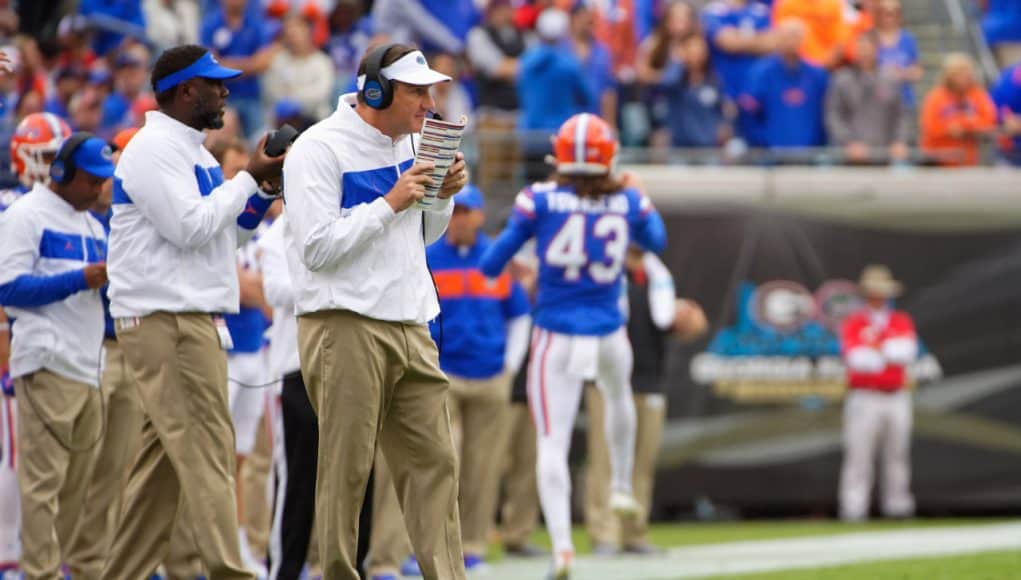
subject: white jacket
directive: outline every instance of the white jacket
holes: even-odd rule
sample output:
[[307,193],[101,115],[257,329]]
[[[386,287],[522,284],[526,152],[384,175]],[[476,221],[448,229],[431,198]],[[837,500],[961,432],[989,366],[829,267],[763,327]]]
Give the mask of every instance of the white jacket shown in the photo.
[[294,313],[294,292],[288,269],[284,233],[287,221],[285,214],[277,218],[256,243],[260,251],[260,264],[266,301],[274,310],[272,324],[267,333],[270,341],[269,352],[269,361],[270,371],[274,377],[281,377],[300,370],[300,362],[298,350],[297,323]]
[[382,196],[389,192],[403,170],[411,166],[414,155],[411,135],[393,141],[368,124],[354,110],[355,94],[341,96],[337,111],[302,134],[291,148],[284,165],[285,212],[288,216],[287,241],[295,251],[288,253],[297,314],[336,309],[350,310],[377,320],[425,323],[440,313],[434,286],[426,263],[425,247],[443,235],[454,207],[448,200],[438,200],[431,212],[409,209],[396,214]]
[[[39,183],[0,217],[0,287],[21,276],[48,277],[81,270],[91,263],[102,262],[105,257],[105,232],[102,224],[87,212],[78,212],[63,199]],[[102,344],[104,333],[104,312],[98,290],[88,290],[83,275],[72,283],[63,284],[65,298],[41,306],[5,308],[16,321],[12,326],[10,373],[13,378],[24,376],[44,368],[72,380],[98,387]]]
[[181,312],[237,312],[239,308],[239,290],[235,260],[235,249],[250,237],[251,232],[237,226],[237,218],[245,209],[247,199],[259,190],[254,178],[244,170],[225,182],[218,163],[203,145],[205,135],[158,111],[147,112],[145,126],[135,135],[120,157],[114,177],[114,194],[108,266],[110,285],[111,314],[114,318],[143,316],[156,311]]

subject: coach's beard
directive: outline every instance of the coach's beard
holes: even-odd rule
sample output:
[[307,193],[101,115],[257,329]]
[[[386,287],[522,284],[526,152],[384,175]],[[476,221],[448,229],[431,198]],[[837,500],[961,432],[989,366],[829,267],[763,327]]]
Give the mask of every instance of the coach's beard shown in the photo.
[[209,104],[206,99],[200,97],[197,115],[200,126],[207,129],[220,129],[224,127],[224,109],[220,106],[214,106]]

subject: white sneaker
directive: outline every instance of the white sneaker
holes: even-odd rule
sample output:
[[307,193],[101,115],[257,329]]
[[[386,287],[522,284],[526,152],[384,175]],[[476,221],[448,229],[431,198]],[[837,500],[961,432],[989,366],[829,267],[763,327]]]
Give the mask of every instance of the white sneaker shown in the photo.
[[548,580],[569,580],[570,576],[570,572],[574,554],[570,551],[563,551],[554,556],[553,565],[551,571],[548,576]]
[[641,506],[631,493],[617,491],[613,491],[610,496],[609,505],[612,512],[621,517],[632,516],[639,514],[641,510]]

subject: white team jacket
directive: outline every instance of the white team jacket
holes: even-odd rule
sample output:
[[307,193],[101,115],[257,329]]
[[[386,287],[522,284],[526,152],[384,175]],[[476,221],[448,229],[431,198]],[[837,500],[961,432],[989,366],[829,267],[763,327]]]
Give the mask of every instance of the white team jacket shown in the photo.
[[433,213],[412,209],[395,214],[383,197],[414,160],[412,137],[407,135],[395,142],[361,119],[353,109],[355,94],[341,96],[337,111],[302,134],[294,144],[284,164],[285,212],[288,216],[287,243],[296,251],[288,252],[297,314],[336,309],[350,310],[378,320],[424,323],[438,315],[439,307],[425,257],[425,246],[442,237],[454,207],[448,200],[439,200]]
[[[0,217],[0,285],[8,283],[22,275],[51,276],[85,268],[88,264],[103,261],[105,251],[105,233],[102,224],[87,212],[79,212],[42,184],[38,184]],[[104,333],[104,313],[99,291],[86,289],[83,276],[78,291],[59,301],[38,307],[5,309],[16,321],[12,328],[10,371],[13,378],[27,375],[43,368],[76,381],[98,387],[101,350]]]
[[286,213],[276,219],[273,223],[257,241],[257,245],[260,250],[260,264],[263,277],[263,287],[266,300],[274,308],[273,322],[267,333],[270,341],[269,352],[269,364],[272,375],[277,378],[300,370],[296,319],[294,315],[294,291],[289,274],[286,255],[287,249],[284,238],[287,217]]
[[237,279],[235,251],[252,233],[235,225],[249,197],[257,192],[258,187],[253,177],[244,170],[225,182],[217,160],[203,147],[205,135],[158,111],[147,112],[145,126],[135,135],[120,157],[114,177],[114,199],[108,267],[112,316],[116,318],[142,316],[158,311],[181,312],[237,312],[239,308],[239,287]]

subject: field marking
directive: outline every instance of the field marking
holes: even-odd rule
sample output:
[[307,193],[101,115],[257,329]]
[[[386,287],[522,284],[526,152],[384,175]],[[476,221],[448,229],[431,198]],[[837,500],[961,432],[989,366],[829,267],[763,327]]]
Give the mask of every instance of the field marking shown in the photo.
[[[672,580],[684,578],[707,578],[724,575],[799,569],[899,559],[946,556],[1021,548],[1021,522],[851,533],[834,536],[748,541],[674,548],[661,557],[603,557],[583,556],[578,558],[572,580]],[[549,562],[544,559],[529,560],[504,560],[491,566],[485,573],[469,574],[471,578],[490,580],[540,580],[548,572]]]

